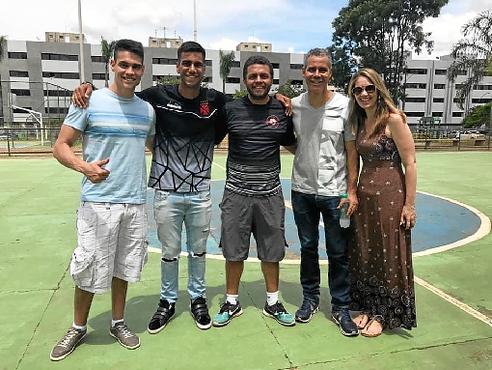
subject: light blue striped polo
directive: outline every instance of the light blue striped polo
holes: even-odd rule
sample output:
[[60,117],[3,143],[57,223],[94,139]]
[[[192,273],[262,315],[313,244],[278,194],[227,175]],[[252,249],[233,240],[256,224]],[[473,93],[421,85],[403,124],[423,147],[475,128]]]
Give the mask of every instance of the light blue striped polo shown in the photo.
[[83,157],[86,163],[109,158],[109,163],[104,167],[111,172],[106,180],[96,184],[92,183],[84,176],[82,183],[81,201],[138,204],[143,204],[146,200],[146,186],[147,178],[145,160],[145,143],[147,138],[155,133],[155,114],[151,105],[134,95],[132,98],[124,98],[117,95],[109,89],[105,88],[96,91],[92,94],[87,109],[81,109],[71,104],[68,114],[63,123],[83,133]]

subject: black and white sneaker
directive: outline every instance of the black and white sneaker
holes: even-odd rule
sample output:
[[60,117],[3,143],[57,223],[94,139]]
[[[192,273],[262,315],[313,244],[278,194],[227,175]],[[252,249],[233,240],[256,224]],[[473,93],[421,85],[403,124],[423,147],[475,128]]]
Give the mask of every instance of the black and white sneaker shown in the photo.
[[296,311],[295,316],[295,320],[298,322],[302,323],[306,323],[310,322],[314,314],[318,311],[319,307],[318,304],[317,304],[306,299],[305,298],[300,308]]
[[193,317],[198,328],[204,330],[209,329],[212,325],[211,319],[208,310],[206,299],[203,297],[199,297],[190,302],[190,311]]
[[356,325],[351,318],[348,308],[338,308],[333,307],[332,310],[332,318],[339,327],[342,334],[350,337],[359,335],[359,330]]
[[170,303],[166,300],[161,299],[157,309],[149,323],[147,329],[150,334],[155,334],[159,332],[164,329],[167,324],[175,314],[175,303]]

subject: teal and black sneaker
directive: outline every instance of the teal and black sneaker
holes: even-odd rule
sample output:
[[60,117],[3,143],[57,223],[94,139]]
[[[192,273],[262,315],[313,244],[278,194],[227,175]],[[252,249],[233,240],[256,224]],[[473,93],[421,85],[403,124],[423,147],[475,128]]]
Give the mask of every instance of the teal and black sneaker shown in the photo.
[[217,327],[221,327],[226,325],[235,317],[240,316],[243,312],[238,300],[235,305],[227,301],[221,305],[219,312],[215,316],[213,322],[213,326]]
[[293,315],[287,312],[282,303],[278,301],[278,302],[270,306],[266,302],[263,310],[263,314],[270,317],[274,318],[279,324],[286,326],[295,326],[295,320]]

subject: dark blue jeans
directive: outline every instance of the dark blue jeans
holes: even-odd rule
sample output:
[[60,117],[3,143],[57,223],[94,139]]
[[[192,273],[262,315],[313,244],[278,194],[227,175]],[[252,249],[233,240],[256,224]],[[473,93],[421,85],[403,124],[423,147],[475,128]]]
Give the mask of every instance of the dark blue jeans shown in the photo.
[[341,198],[334,196],[323,196],[303,193],[292,191],[292,203],[295,221],[297,226],[301,247],[300,281],[302,285],[304,298],[319,305],[320,285],[320,273],[318,247],[319,243],[319,226],[320,216],[322,214],[325,234],[326,248],[329,263],[328,278],[330,293],[332,298],[331,302],[333,306],[342,307],[348,307],[350,302],[349,274],[347,252],[347,229],[342,229],[339,224],[340,211],[337,207]]

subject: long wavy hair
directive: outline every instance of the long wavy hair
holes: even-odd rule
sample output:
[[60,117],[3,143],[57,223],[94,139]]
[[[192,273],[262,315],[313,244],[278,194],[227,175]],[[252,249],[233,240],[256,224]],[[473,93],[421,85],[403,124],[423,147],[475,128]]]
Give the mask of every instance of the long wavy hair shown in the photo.
[[369,137],[376,135],[384,131],[386,125],[391,113],[399,114],[406,125],[406,115],[396,107],[388,90],[385,85],[384,81],[377,71],[370,68],[362,68],[351,77],[348,89],[350,99],[349,118],[349,122],[351,122],[354,133],[357,133],[359,127],[363,124],[364,120],[367,116],[365,110],[359,106],[352,92],[352,90],[358,77],[366,77],[371,83],[375,85],[377,97],[376,110],[375,114],[376,118],[374,129],[370,134]]

